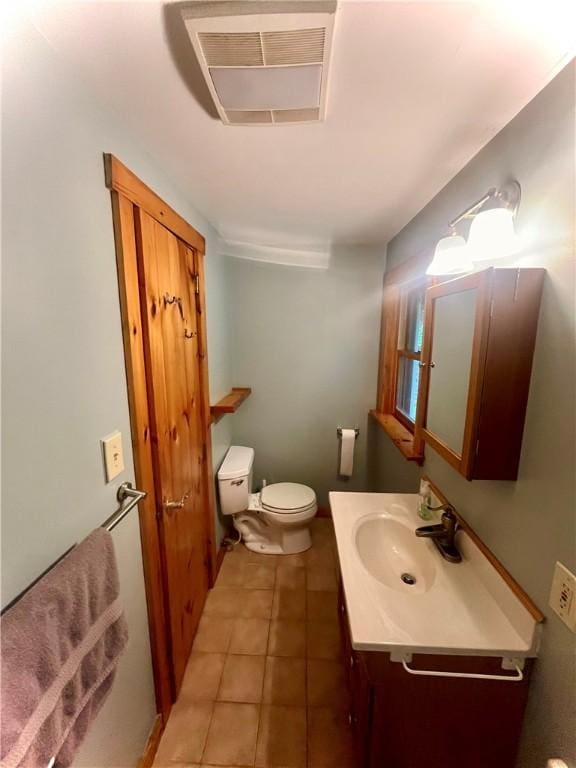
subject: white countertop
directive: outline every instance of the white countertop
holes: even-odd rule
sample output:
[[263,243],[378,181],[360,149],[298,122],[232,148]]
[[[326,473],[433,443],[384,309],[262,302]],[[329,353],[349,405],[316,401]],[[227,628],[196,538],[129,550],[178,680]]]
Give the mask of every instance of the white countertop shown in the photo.
[[498,572],[465,532],[459,530],[455,541],[462,554],[462,562],[457,564],[446,561],[430,539],[416,538],[417,545],[429,550],[422,555],[429,561],[433,557],[433,576],[428,590],[416,592],[413,587],[402,584],[393,589],[374,578],[365,567],[358,554],[355,543],[359,521],[367,517],[380,516],[398,521],[412,529],[440,520],[424,521],[417,515],[418,494],[390,494],[330,492],[330,499],[353,648],[360,650],[393,652],[520,657],[537,656],[540,627]]

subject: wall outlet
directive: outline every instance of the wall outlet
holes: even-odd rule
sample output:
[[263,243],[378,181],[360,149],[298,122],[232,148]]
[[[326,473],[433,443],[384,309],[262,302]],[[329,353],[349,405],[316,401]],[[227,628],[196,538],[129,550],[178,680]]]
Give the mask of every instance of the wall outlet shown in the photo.
[[106,478],[106,482],[109,482],[124,471],[124,465],[122,443],[122,436],[120,432],[116,431],[101,440]]
[[576,633],[576,576],[569,571],[562,563],[556,562],[550,595],[549,604],[555,612],[572,631]]

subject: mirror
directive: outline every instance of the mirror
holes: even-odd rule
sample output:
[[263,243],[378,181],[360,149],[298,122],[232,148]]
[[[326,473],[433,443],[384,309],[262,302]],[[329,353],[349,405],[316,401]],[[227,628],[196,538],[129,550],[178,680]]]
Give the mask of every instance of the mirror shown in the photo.
[[475,325],[476,305],[479,291],[475,288],[440,296],[434,300],[434,306],[430,374],[426,428],[456,454],[462,456],[466,418]]

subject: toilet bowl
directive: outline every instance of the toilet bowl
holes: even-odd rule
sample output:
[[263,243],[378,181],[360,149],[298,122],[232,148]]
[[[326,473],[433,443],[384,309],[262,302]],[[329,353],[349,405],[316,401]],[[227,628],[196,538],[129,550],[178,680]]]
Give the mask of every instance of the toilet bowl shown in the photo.
[[293,554],[305,551],[312,546],[309,525],[317,510],[316,495],[312,489],[302,484],[287,482],[266,485],[260,493],[252,493],[252,471],[254,452],[252,448],[241,446],[231,446],[218,472],[218,482],[222,514],[232,516],[234,526],[241,535],[245,545],[250,550],[268,554]]

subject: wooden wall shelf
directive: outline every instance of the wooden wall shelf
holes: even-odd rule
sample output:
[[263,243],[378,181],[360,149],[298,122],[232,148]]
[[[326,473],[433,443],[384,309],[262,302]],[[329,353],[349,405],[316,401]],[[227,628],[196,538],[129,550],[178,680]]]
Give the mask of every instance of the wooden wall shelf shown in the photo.
[[251,393],[251,388],[247,387],[235,387],[231,389],[230,393],[215,404],[210,407],[210,410],[212,423],[216,423],[225,415],[235,412]]

